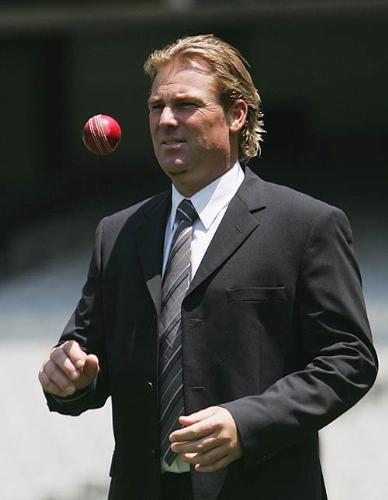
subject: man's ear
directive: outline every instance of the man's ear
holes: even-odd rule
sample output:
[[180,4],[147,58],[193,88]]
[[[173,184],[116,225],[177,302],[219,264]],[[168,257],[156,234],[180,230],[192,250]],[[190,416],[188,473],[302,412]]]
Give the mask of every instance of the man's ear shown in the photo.
[[227,114],[230,132],[235,133],[239,132],[243,127],[246,121],[248,110],[248,106],[246,102],[242,99],[238,99],[229,107]]

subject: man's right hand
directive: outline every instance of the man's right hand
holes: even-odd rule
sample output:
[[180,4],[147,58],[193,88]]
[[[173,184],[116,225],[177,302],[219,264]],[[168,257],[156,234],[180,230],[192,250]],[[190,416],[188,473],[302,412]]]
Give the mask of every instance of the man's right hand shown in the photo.
[[60,397],[66,397],[72,395],[77,391],[85,388],[91,384],[97,376],[99,371],[99,361],[96,355],[91,354],[87,355],[76,341],[67,341],[59,346],[52,349],[49,359],[44,362],[39,372],[39,380],[43,389],[47,392]]

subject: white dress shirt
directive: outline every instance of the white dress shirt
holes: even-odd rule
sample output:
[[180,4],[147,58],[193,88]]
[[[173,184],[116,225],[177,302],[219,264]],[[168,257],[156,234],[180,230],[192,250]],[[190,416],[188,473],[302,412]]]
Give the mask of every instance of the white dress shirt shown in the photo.
[[[192,280],[219,225],[224,215],[231,200],[237,191],[244,178],[244,173],[239,163],[239,161],[223,175],[189,198],[198,213],[198,218],[193,224],[193,233],[191,247],[191,280]],[[166,267],[171,244],[176,227],[175,218],[178,205],[185,197],[172,185],[172,203],[170,215],[166,226],[163,263],[163,275]],[[181,460],[177,457],[170,466],[162,459],[162,470],[168,472],[188,472],[190,468],[189,464]]]

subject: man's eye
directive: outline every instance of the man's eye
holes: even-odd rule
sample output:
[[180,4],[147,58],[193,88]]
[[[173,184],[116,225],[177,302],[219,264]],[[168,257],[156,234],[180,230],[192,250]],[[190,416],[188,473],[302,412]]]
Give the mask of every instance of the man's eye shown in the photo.
[[183,102],[177,104],[179,108],[187,109],[196,107],[196,103],[188,101]]
[[162,109],[163,105],[160,103],[154,103],[149,105],[149,110],[152,111],[158,111]]

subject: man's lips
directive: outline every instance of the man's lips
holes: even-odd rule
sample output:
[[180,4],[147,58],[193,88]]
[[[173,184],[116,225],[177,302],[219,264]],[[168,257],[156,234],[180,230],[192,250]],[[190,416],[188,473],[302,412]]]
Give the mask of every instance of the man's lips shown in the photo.
[[166,138],[161,140],[161,145],[166,146],[177,146],[182,144],[186,142],[184,139],[176,138]]

